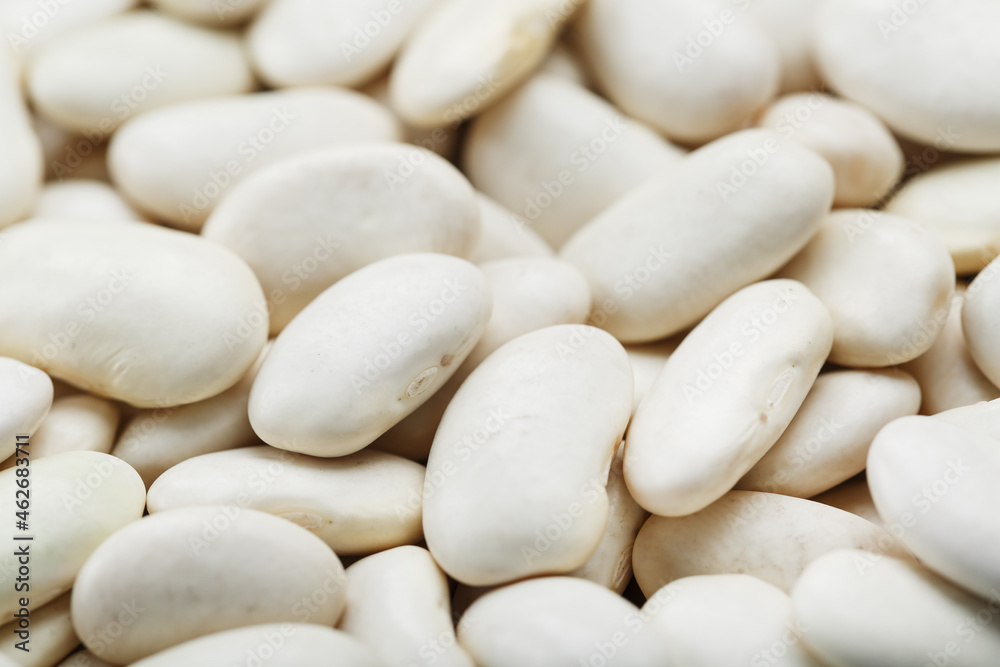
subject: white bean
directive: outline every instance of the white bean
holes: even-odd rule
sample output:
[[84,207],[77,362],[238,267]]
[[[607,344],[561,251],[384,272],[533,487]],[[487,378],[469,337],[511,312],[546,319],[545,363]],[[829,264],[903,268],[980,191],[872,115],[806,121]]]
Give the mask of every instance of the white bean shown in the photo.
[[734,294],[711,313],[682,342],[669,359],[637,409],[626,440],[624,477],[635,499],[646,509],[662,516],[681,516],[703,509],[726,493],[776,442],[804,400],[830,350],[833,328],[827,309],[802,285],[794,281],[776,280],[757,283]]
[[[163,407],[202,400],[219,393],[236,383],[255,360],[267,339],[267,312],[262,291],[250,268],[230,251],[194,236],[141,223],[80,224],[75,221],[40,221],[8,228],[0,236],[0,352],[39,366],[53,375],[99,395],[122,400],[140,407]],[[28,310],[34,314],[31,320],[17,317]]]
[[[137,11],[93,22],[39,49],[28,64],[27,82],[34,103],[41,114],[63,127],[80,132],[94,130],[108,134],[128,119],[153,109],[201,98],[248,92],[254,88],[254,80],[237,36],[202,29],[152,12]],[[81,76],[81,72],[99,72],[99,76]]]
[[318,456],[342,456],[362,449],[429,399],[451,376],[473,348],[487,325],[493,300],[481,270],[456,257],[428,253],[400,255],[371,264],[345,278],[323,292],[281,332],[254,382],[249,405],[250,422],[258,436],[271,446]]
[[348,274],[386,257],[405,253],[432,252],[468,257],[479,237],[479,211],[472,186],[453,166],[430,151],[402,144],[384,143],[313,151],[283,160],[250,175],[230,192],[207,220],[201,235],[229,248],[246,260],[257,275],[271,305],[270,334],[277,335],[289,321],[324,290]]
[[255,510],[221,506],[184,508],[149,516],[116,532],[96,549],[79,572],[73,589],[71,611],[75,630],[87,648],[115,663],[129,663],[189,640],[229,629],[267,623],[306,622],[329,626],[336,623],[345,607],[344,571],[336,555],[320,539],[293,523]]
[[562,248],[561,255],[588,277],[593,294],[592,321],[625,342],[646,342],[663,338],[691,326],[739,288],[767,277],[795,255],[817,230],[833,199],[833,170],[820,156],[794,143],[782,143],[777,134],[766,130],[749,130],[729,135],[685,157],[675,169],[648,180],[581,228]]
[[596,549],[608,520],[607,474],[630,413],[632,382],[627,356],[619,343],[602,331],[582,325],[562,325],[542,329],[517,338],[496,351],[472,373],[452,400],[437,431],[429,457],[424,497],[424,531],[428,547],[441,567],[454,578],[471,586],[502,583],[534,574],[571,571],[584,563]]
[[424,480],[424,466],[387,453],[367,449],[346,457],[322,459],[294,454],[270,447],[257,446],[240,448],[192,457],[167,470],[149,488],[147,506],[151,514],[188,506],[237,505],[277,515],[310,530],[340,555],[367,554],[418,541],[421,537],[421,496]]

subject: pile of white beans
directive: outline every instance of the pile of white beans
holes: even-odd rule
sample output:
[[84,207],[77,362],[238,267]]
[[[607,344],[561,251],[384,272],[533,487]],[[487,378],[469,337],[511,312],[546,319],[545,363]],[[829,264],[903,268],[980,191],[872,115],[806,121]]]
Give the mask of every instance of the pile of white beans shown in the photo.
[[610,667],[997,667],[1000,663],[1000,12],[994,0],[83,0],[0,1],[0,459],[0,667]]

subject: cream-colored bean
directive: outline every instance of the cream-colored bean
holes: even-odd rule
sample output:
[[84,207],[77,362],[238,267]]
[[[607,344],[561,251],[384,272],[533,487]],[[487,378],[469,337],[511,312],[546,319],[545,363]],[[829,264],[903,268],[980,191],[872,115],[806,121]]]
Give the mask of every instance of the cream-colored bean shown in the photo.
[[275,87],[327,84],[353,86],[364,84],[384,69],[394,57],[407,37],[433,4],[434,0],[408,0],[404,2],[388,3],[383,0],[365,0],[349,2],[316,2],[312,0],[272,0],[255,20],[247,35],[248,47],[257,69],[264,81]]
[[134,209],[109,185],[101,181],[75,178],[64,181],[47,183],[41,192],[32,215],[36,218],[56,218],[91,221],[142,220],[143,216]]
[[625,478],[632,495],[645,509],[662,516],[680,516],[701,510],[724,495],[777,441],[806,397],[830,350],[833,328],[828,312],[815,296],[796,281],[776,280],[752,284],[727,299],[684,338],[638,406],[626,439]]
[[109,169],[120,192],[138,209],[174,225],[197,231],[228,190],[255,170],[292,155],[329,146],[375,141],[394,141],[402,138],[402,129],[388,110],[361,93],[329,87],[315,87],[228,97],[184,103],[146,113],[125,123],[115,134],[108,151]]
[[560,324],[582,324],[586,319],[590,304],[589,287],[576,269],[570,265],[554,258],[532,257],[516,257],[480,264],[493,296],[493,309],[485,331],[469,355],[448,382],[423,405],[373,443],[377,448],[421,461],[426,459],[445,410],[462,383],[481,362],[503,345],[521,335],[549,326]]
[[451,377],[484,332],[493,302],[486,279],[476,266],[455,257],[428,253],[400,255],[371,264],[343,279],[324,291],[281,332],[255,380],[249,403],[249,417],[256,434],[271,446],[318,456],[342,456],[362,449],[429,399]]
[[824,157],[833,168],[835,179],[834,207],[861,207],[874,205],[884,199],[903,174],[904,163],[902,152],[890,132],[878,118],[862,106],[818,93],[799,93],[780,98],[764,110],[757,122],[758,126],[773,129],[786,138],[799,143]]
[[68,32],[133,8],[139,0],[88,0],[82,3],[66,2],[56,6],[39,4],[37,0],[6,0],[0,4],[0,28],[10,49],[22,65],[42,46],[55,40]]
[[[229,506],[184,508],[151,515],[116,532],[94,551],[78,574],[73,590],[71,611],[75,630],[87,648],[114,663],[128,663],[196,638],[234,628],[267,623],[306,622],[330,626],[340,618],[345,602],[343,569],[335,553],[317,537],[293,523],[255,510]],[[123,626],[119,636],[109,640],[108,627],[115,622]]]
[[938,413],[933,416],[956,425],[966,430],[1000,441],[1000,400],[995,399],[991,401],[975,403]]
[[266,4],[266,0],[150,0],[150,4],[162,12],[193,22],[216,28],[233,26],[244,22],[250,18]]
[[469,376],[451,402],[438,429],[429,456],[424,495],[424,531],[428,547],[442,568],[452,577],[471,586],[503,583],[534,574],[571,571],[583,564],[595,550],[607,525],[609,501],[605,487],[611,462],[630,414],[632,382],[627,356],[619,343],[603,331],[582,325],[551,326],[522,336],[498,349]]
[[181,462],[158,477],[149,490],[147,504],[150,514],[188,506],[217,505],[238,505],[280,516],[309,530],[323,540],[339,555],[367,554],[418,541],[421,537],[421,495],[424,482],[424,467],[416,463],[384,452],[365,450],[346,457],[323,459],[299,455],[265,446],[255,446],[201,455]]
[[896,418],[916,414],[920,406],[921,395],[919,386],[912,376],[897,370],[852,371],[845,370],[820,375],[793,419],[779,439],[740,481],[735,488],[754,491],[765,491],[804,498],[810,498],[847,480],[864,470],[870,444],[880,429]]
[[982,372],[996,387],[1000,387],[1000,345],[997,345],[997,332],[1000,328],[1000,279],[996,278],[1000,270],[1000,256],[983,270],[969,286],[966,292],[962,315],[962,326],[969,352],[976,364]]
[[86,394],[76,394],[54,400],[50,411],[31,439],[31,457],[36,459],[69,451],[93,451],[109,454],[114,443],[120,415],[118,405],[108,400]]
[[675,581],[656,591],[642,608],[642,612],[657,626],[662,642],[657,658],[664,664],[692,667],[720,667],[724,665],[776,665],[780,667],[823,667],[802,647],[802,638],[810,628],[794,625],[791,599],[784,591],[755,577],[743,574],[719,574],[687,577]]
[[528,256],[551,257],[555,252],[524,220],[483,194],[477,192],[477,200],[479,204],[481,223],[481,233],[479,241],[470,260],[477,264],[512,257]]
[[1000,252],[1000,198],[996,193],[995,185],[1000,176],[1000,158],[981,158],[959,160],[928,171],[907,182],[886,206],[886,211],[922,223],[941,239],[951,253],[958,274],[976,273],[986,267]]
[[633,567],[637,583],[648,597],[673,580],[693,575],[738,573],[753,575],[786,591],[790,590],[805,567],[822,554],[841,548],[866,548],[888,555],[904,555],[905,551],[890,534],[860,517],[814,501],[763,492],[731,491],[717,502],[695,514],[677,518],[651,516],[639,532],[633,549]]
[[738,129],[777,92],[781,73],[779,54],[771,38],[743,11],[714,0],[590,0],[576,25],[580,33],[581,50],[595,77],[610,99],[628,114],[661,130],[670,138],[687,143],[701,144]]
[[609,508],[608,519],[600,543],[585,564],[567,574],[600,584],[619,594],[624,591],[632,577],[632,551],[635,538],[639,530],[649,515],[632,497],[627,488],[623,474],[623,446],[619,446],[616,456],[612,464],[606,488]]
[[28,628],[21,630],[17,619],[0,627],[0,633],[7,639],[0,644],[0,656],[4,656],[22,667],[51,667],[68,655],[80,642],[73,629],[70,616],[70,593],[65,594],[35,610],[31,614]]
[[463,149],[463,165],[471,181],[480,190],[519,215],[522,221],[557,249],[583,225],[642,182],[676,165],[684,154],[640,122],[623,116],[621,112],[590,91],[562,78],[542,74],[535,76],[473,121]]
[[962,313],[966,290],[960,288],[952,298],[949,313],[935,342],[925,353],[904,365],[903,369],[914,377],[920,385],[922,396],[921,414],[930,415],[983,401],[989,401],[1000,397],[1000,389],[986,378],[970,355],[962,325]]
[[409,123],[418,127],[435,127],[457,123],[482,111],[520,83],[543,61],[562,24],[574,14],[579,3],[560,0],[445,0],[436,5],[415,29],[400,52],[391,73],[390,90],[394,109]]
[[901,524],[900,539],[926,566],[968,590],[985,598],[994,595],[1000,587],[1000,528],[989,500],[1000,475],[1000,441],[935,417],[906,417],[893,422],[881,430],[872,444],[868,459],[867,477],[874,502],[886,524]]
[[6,47],[0,47],[0,142],[3,146],[3,153],[0,157],[0,228],[27,217],[34,206],[42,186],[43,168],[43,153],[40,141],[32,127],[31,120],[21,93],[17,68]]
[[415,546],[402,546],[381,552],[358,561],[347,569],[347,605],[339,627],[366,645],[387,665],[425,664],[433,655],[433,664],[445,667],[475,667],[470,657],[456,641],[449,605],[448,580],[426,550]]
[[[267,314],[262,291],[250,268],[232,252],[192,235],[137,222],[91,223],[49,220],[14,226],[0,233],[0,353],[36,364],[55,376],[91,392],[142,407],[163,407],[202,400],[219,393],[236,383],[255,360],[267,339]],[[30,319],[20,316],[27,311],[34,315]]]
[[874,524],[884,528],[885,526],[874,504],[864,475],[859,475],[821,494],[814,496],[811,500],[854,514]]
[[642,345],[631,345],[626,347],[632,368],[634,380],[633,415],[647,392],[653,385],[670,356],[674,353],[683,339],[683,334],[679,334],[661,342]]
[[147,488],[166,470],[188,459],[205,454],[260,443],[250,424],[248,413],[249,395],[257,373],[271,347],[270,343],[264,347],[255,363],[233,387],[211,398],[181,406],[139,410],[126,421],[111,453],[133,466],[143,479]]
[[476,367],[503,345],[526,333],[557,324],[582,324],[589,313],[590,293],[585,279],[573,266],[561,260],[545,258],[509,258],[480,265],[494,295],[494,307],[487,328],[469,356],[472,368]]
[[230,249],[251,265],[273,307],[270,317],[271,335],[276,335],[323,291],[348,274],[384,258],[405,253],[430,252],[468,257],[479,240],[479,210],[473,189],[458,170],[432,152],[404,144],[384,143],[335,148],[311,152],[283,160],[255,173],[236,186],[209,216],[201,235]]
[[51,408],[53,401],[53,383],[47,374],[36,368],[11,358],[0,357],[0,461],[9,457],[15,452],[18,435],[29,436],[36,432]]
[[798,256],[781,271],[780,276],[802,282],[827,306],[834,321],[834,341],[830,359],[834,363],[856,367],[879,367],[899,364],[915,358],[927,351],[937,338],[947,315],[955,285],[954,267],[946,248],[930,231],[910,220],[872,210],[837,210],[826,218],[818,232]]
[[916,665],[993,665],[1000,654],[1000,631],[992,620],[1000,611],[1000,599],[995,595],[987,601],[975,598],[949,585],[915,563],[853,550],[842,550],[820,557],[806,569],[792,593],[796,623],[809,629],[802,637],[810,650],[830,667],[854,667],[858,665],[878,665],[882,667],[912,667]]
[[[994,26],[1000,23],[1000,6],[991,0],[957,0],[945,4],[924,2],[904,8],[895,0],[848,0],[825,3],[817,16],[814,49],[823,79],[843,96],[869,108],[899,134],[936,149],[986,153],[1000,151],[1000,90],[992,84],[1000,57],[1000,42],[991,38]],[[962,62],[962,76],[955,76],[950,64]]]
[[775,42],[781,62],[781,82],[780,89],[782,93],[821,89],[822,83],[813,58],[813,29],[817,14],[822,4],[822,0],[736,0],[734,14],[744,10],[758,22],[763,31]]
[[805,246],[828,212],[833,193],[832,169],[820,156],[794,143],[782,143],[777,133],[759,129],[735,133],[690,154],[672,170],[648,180],[581,228],[563,247],[561,255],[579,268],[590,281],[594,299],[592,321],[626,343],[656,341],[693,325],[736,290],[773,273]]
[[[29,534],[34,538],[30,544],[30,584],[29,609],[36,609],[70,589],[81,567],[94,550],[116,531],[140,518],[145,504],[145,490],[139,477],[128,465],[106,454],[95,452],[68,452],[30,462],[30,508],[27,519],[28,532],[14,531],[13,516],[7,535]],[[10,618],[23,594],[15,591],[14,583],[19,565],[13,546],[0,559],[0,611],[4,618]],[[16,491],[21,490],[15,468],[0,472],[0,492],[10,499],[12,511]]]
[[[584,664],[613,664],[620,667],[647,667],[657,663],[662,640],[653,624],[647,625],[638,608],[620,596],[595,583],[571,577],[544,577],[509,585],[483,596],[470,607],[459,622],[458,631],[459,641],[472,656],[479,667],[551,667]],[[615,650],[614,663],[609,663],[604,649]]]
[[188,641],[133,663],[131,667],[218,667],[222,665],[248,665],[265,664],[269,667],[387,667],[367,648],[344,632],[310,623],[283,623],[259,625],[220,632]]
[[33,103],[40,114],[67,129],[109,134],[127,119],[160,107],[203,98],[249,92],[255,83],[239,39],[234,35],[203,29],[149,11],[136,11],[92,22],[40,48],[27,65],[27,82]]

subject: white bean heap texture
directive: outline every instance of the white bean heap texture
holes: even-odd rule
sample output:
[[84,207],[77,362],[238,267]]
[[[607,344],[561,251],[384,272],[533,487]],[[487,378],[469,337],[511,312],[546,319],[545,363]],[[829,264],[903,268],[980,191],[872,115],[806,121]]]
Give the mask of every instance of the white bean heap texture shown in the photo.
[[0,0],[0,525],[0,667],[998,667],[1000,636],[1000,0]]

